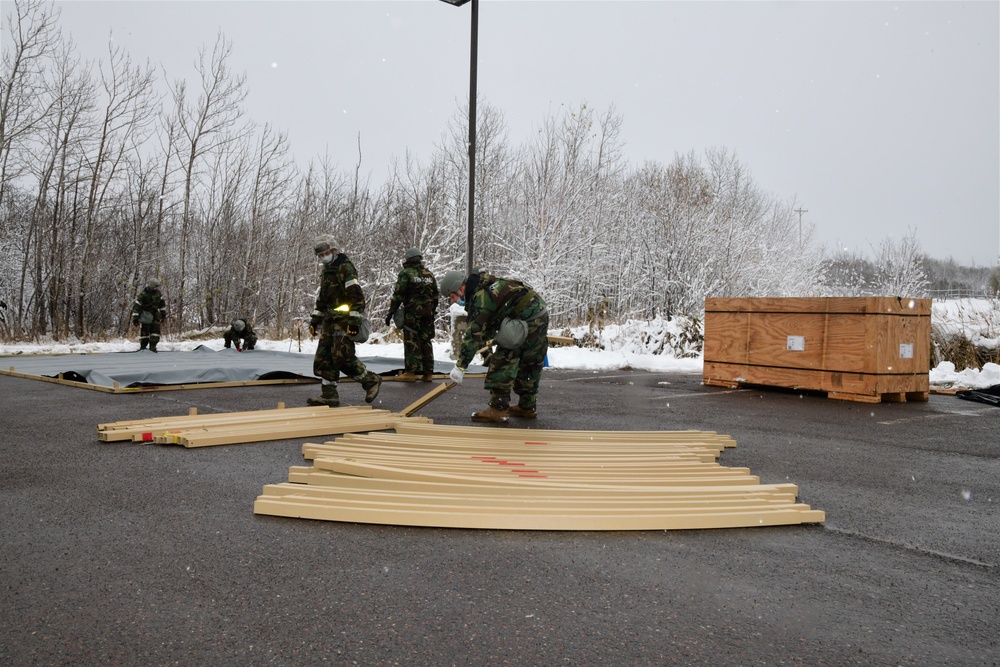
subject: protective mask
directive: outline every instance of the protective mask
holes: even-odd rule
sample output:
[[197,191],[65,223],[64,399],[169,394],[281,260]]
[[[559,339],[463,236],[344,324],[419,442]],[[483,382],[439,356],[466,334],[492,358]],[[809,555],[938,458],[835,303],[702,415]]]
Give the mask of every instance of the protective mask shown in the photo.
[[320,255],[319,260],[322,264],[329,264],[333,259],[333,254],[331,253]]
[[465,301],[464,299],[460,299],[456,301],[456,303],[457,305],[463,307],[465,306]]

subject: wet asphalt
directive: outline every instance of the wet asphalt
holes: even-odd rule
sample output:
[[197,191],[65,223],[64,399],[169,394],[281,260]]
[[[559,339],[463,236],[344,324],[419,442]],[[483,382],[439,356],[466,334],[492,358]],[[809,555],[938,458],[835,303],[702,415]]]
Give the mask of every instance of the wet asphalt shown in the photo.
[[[1000,409],[938,394],[926,402],[869,405],[788,391],[705,387],[699,374],[546,371],[543,378],[538,421],[513,424],[533,428],[605,430],[698,429],[731,435],[738,444],[719,459],[726,466],[746,466],[765,483],[795,482],[801,501],[826,512],[825,524],[771,528],[641,532],[552,532],[433,529],[312,521],[253,515],[253,502],[265,484],[286,481],[289,467],[303,463],[301,440],[202,448],[99,442],[96,424],[147,417],[263,409],[303,405],[316,384],[113,394],[0,375],[0,665],[1000,665]],[[481,379],[472,378],[419,410],[436,423],[470,425],[468,415],[486,404]],[[375,406],[399,411],[427,392],[427,384],[385,383]],[[361,387],[344,383],[340,394],[344,403],[362,403]]]

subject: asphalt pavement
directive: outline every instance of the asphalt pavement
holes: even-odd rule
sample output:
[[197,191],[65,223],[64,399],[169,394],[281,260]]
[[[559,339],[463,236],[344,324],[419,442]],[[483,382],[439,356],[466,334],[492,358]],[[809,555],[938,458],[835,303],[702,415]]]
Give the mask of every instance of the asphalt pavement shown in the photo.
[[[765,483],[795,482],[802,502],[827,513],[824,524],[768,528],[640,532],[551,532],[436,529],[312,521],[253,515],[253,502],[265,484],[287,481],[289,466],[304,465],[300,440],[202,448],[99,442],[96,424],[137,418],[250,410],[303,405],[317,385],[290,385],[113,394],[0,375],[0,665],[616,665],[1000,665],[1000,408],[937,394],[925,402],[874,405],[831,400],[820,394],[702,386],[700,375],[639,372],[576,372],[545,370],[536,422],[513,422],[514,427],[601,430],[705,430],[731,435],[738,446],[722,454],[722,465],[747,467]],[[486,405],[482,380],[472,378],[419,410],[436,423],[470,425],[469,413]],[[375,406],[399,411],[426,393],[427,384],[385,383]],[[360,385],[342,384],[343,402],[362,404]]]

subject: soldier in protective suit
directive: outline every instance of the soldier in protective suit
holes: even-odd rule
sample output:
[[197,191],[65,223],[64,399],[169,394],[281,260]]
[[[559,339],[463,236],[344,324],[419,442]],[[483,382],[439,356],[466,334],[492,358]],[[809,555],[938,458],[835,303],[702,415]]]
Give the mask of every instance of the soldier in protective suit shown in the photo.
[[254,350],[258,338],[250,324],[244,319],[240,318],[233,321],[229,330],[224,333],[224,345],[228,350],[234,343],[237,351],[248,350]]
[[365,390],[365,402],[372,403],[379,392],[381,377],[369,371],[357,357],[353,336],[357,335],[365,308],[365,299],[355,267],[347,256],[341,252],[339,244],[330,235],[322,235],[315,241],[314,250],[323,268],[321,283],[310,322],[310,334],[320,336],[313,367],[314,374],[322,379],[322,392],[320,397],[306,399],[309,405],[339,406],[337,382],[341,373],[358,380]]
[[[421,251],[417,248],[410,248],[404,254],[403,269],[399,272],[385,321],[387,327],[396,318],[397,325],[402,324],[404,351],[404,372],[399,379],[411,382],[419,375],[421,380],[430,382],[433,378],[434,364],[433,345],[435,315],[439,293],[435,277],[423,264]],[[402,318],[397,317],[402,307]]]
[[140,350],[148,349],[156,353],[161,331],[161,323],[166,317],[166,303],[160,291],[161,285],[160,280],[152,279],[146,283],[144,288],[136,298],[131,308],[131,319],[133,326],[140,326]]
[[[498,277],[485,272],[475,272],[466,277],[459,271],[449,271],[440,282],[441,293],[448,295],[452,303],[464,299],[468,320],[455,368],[451,372],[451,380],[461,384],[466,369],[480,349],[492,339],[497,347],[489,360],[484,387],[491,393],[487,409],[472,414],[472,420],[477,422],[506,423],[509,415],[529,419],[537,418],[537,394],[547,348],[548,313],[545,302],[534,289],[520,281]],[[516,406],[509,404],[511,388],[520,397]]]

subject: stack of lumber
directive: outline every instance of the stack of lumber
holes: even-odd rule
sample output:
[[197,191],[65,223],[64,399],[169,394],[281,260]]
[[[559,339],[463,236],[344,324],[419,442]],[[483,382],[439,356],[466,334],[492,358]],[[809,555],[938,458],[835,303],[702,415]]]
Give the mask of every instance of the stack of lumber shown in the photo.
[[351,434],[323,444],[304,443],[302,455],[314,465],[291,467],[288,482],[265,486],[254,507],[256,514],[349,522],[463,528],[561,530],[654,530],[767,526],[822,522],[825,514],[795,501],[798,489],[794,484],[763,484],[745,468],[727,468],[716,462],[724,448],[736,446],[731,438],[710,432],[688,431],[623,432],[492,429],[411,423],[397,423],[395,433]]
[[352,406],[333,408],[323,406],[288,409],[280,406],[276,409],[203,415],[191,414],[183,416],[117,422],[98,425],[98,438],[102,441],[154,442],[158,444],[177,444],[188,448],[334,435],[355,432],[367,432],[393,429],[400,421],[427,422],[426,418],[415,418],[384,410],[373,409],[369,406]]

